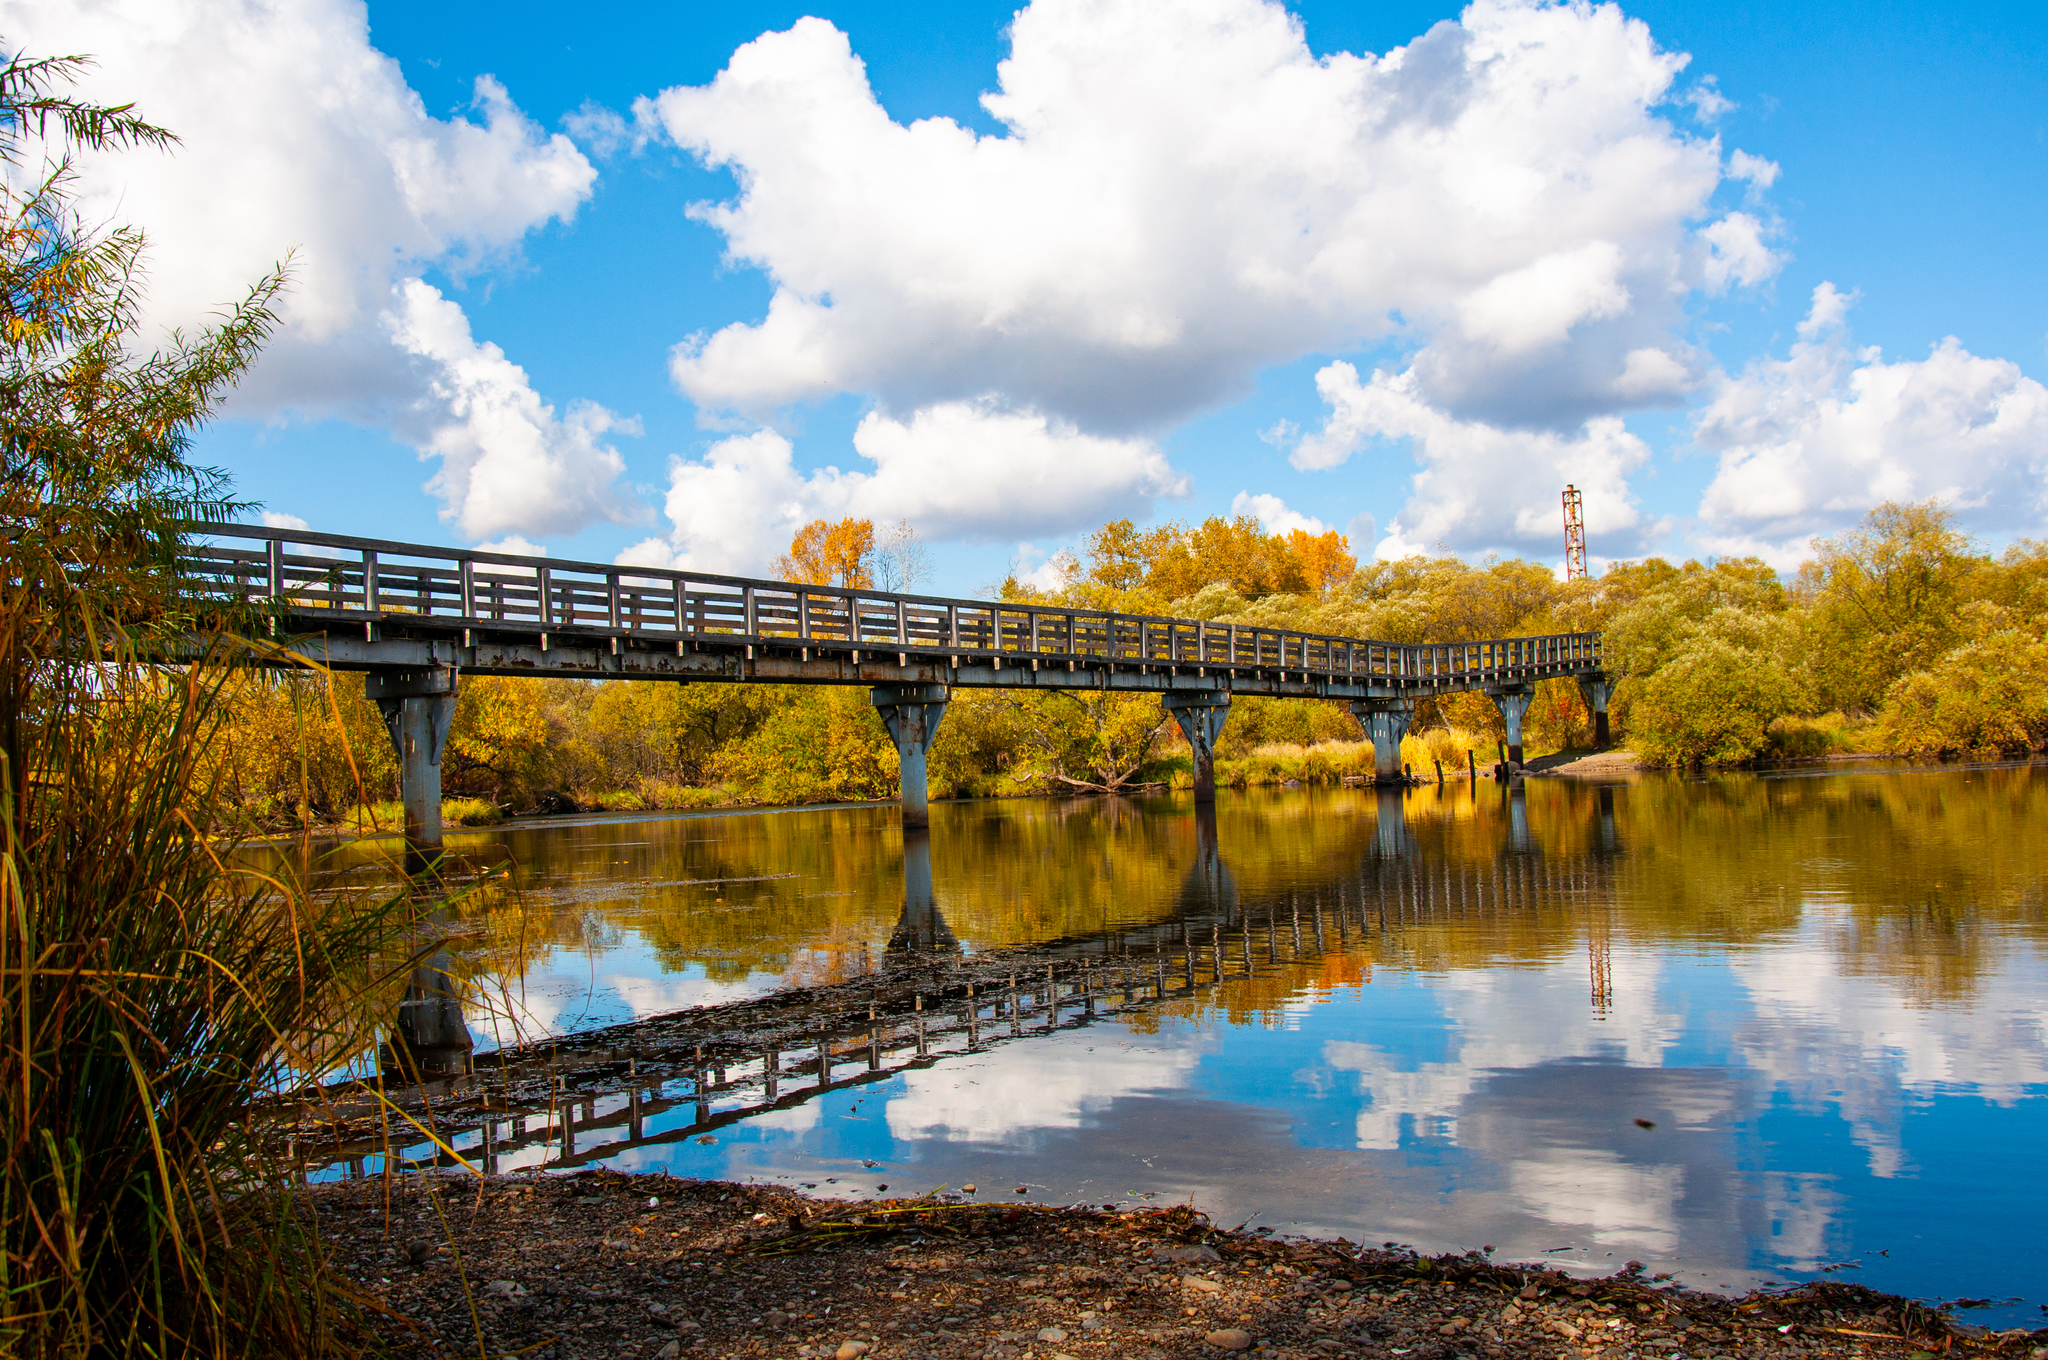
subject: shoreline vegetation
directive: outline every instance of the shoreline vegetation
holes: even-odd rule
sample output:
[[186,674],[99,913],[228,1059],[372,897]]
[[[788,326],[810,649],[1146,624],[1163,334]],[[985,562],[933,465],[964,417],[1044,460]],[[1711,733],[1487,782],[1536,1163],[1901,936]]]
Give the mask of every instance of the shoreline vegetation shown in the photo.
[[[670,801],[652,801],[635,789],[571,795],[552,790],[533,807],[516,808],[480,798],[452,798],[442,801],[442,824],[451,830],[476,830],[508,824],[543,825],[549,817],[644,813],[781,811],[859,804],[892,805],[893,789],[873,796],[835,795],[774,802],[735,785],[669,790]],[[1375,768],[1369,741],[1306,745],[1268,742],[1241,759],[1216,761],[1217,786],[1236,790],[1371,785]],[[1612,779],[1670,768],[1644,763],[1631,749],[1580,747],[1533,751],[1522,769],[1533,778],[1553,774]],[[1417,788],[1437,784],[1435,761],[1447,747],[1458,762],[1443,761],[1442,775],[1446,784],[1468,779],[1474,770],[1463,758],[1470,752],[1479,777],[1491,778],[1487,743],[1472,734],[1440,730],[1442,741],[1403,740],[1403,759]],[[403,830],[403,805],[393,798],[353,806],[336,819],[287,824],[267,837],[260,825],[248,830],[264,840],[308,835],[328,840],[396,835]],[[1895,760],[1899,754],[1845,746],[1765,755],[1736,768],[1760,770]],[[1170,754],[1145,768],[1146,779],[1133,781],[1117,792],[1135,795],[1185,791],[1192,788],[1192,759]],[[1076,791],[1042,785],[933,793],[932,801],[1074,796]]]
[[[2048,744],[2048,544],[2022,541],[1995,558],[1955,529],[1949,513],[1932,503],[1879,506],[1851,533],[1815,544],[1815,556],[1788,582],[1759,558],[1612,562],[1600,576],[1567,583],[1538,561],[1420,557],[1360,564],[1342,534],[1269,533],[1251,516],[1142,530],[1118,520],[1091,534],[1085,558],[1055,558],[1045,585],[1010,577],[984,594],[1020,600],[1415,642],[1445,642],[1562,631],[1604,633],[1614,741],[1650,768],[1713,768],[1858,754],[1970,760],[2029,754]],[[449,825],[487,825],[510,814],[798,805],[894,798],[897,756],[863,688],[475,677],[464,679],[442,769]],[[375,830],[395,820],[396,762],[360,675],[250,670],[237,677],[228,732],[213,763],[230,831]],[[1187,787],[1192,768],[1187,746],[1155,695],[955,690],[927,763],[932,798],[969,798]],[[1370,747],[1343,701],[1246,697],[1236,701],[1218,744],[1218,782],[1239,787],[1338,783],[1371,772]],[[925,551],[911,525],[809,524],[777,565],[782,575],[809,583],[917,589],[926,583]],[[1493,763],[1506,733],[1496,706],[1483,694],[1419,700],[1401,759],[1422,780]],[[1575,683],[1542,681],[1523,723],[1531,757],[1590,745],[1590,719]]]

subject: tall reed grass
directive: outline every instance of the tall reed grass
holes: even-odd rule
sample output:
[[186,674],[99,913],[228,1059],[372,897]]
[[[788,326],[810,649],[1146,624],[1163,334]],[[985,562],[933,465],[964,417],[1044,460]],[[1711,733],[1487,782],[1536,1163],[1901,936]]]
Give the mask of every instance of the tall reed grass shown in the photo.
[[38,665],[11,750],[0,749],[0,1111],[0,1354],[23,1357],[321,1355],[376,1349],[376,1308],[327,1269],[302,1181],[250,1115],[261,1097],[366,1048],[380,998],[409,961],[393,948],[411,911],[403,899],[312,898],[295,882],[241,871],[204,835],[217,791],[199,781],[204,751],[219,735],[221,664],[162,670],[131,659],[90,666]]
[[13,54],[0,68],[0,446],[0,1155],[0,1355],[26,1358],[316,1356],[376,1349],[381,1322],[374,1305],[326,1270],[302,1180],[266,1138],[252,1111],[263,1096],[363,1051],[384,990],[409,972],[410,901],[307,893],[300,883],[242,872],[206,834],[221,801],[202,758],[220,738],[224,683],[265,621],[207,597],[181,566],[189,526],[242,515],[220,473],[188,462],[191,440],[262,348],[287,274],[282,264],[211,325],[157,339],[143,324],[142,234],[79,211],[69,154],[171,147],[174,135],[137,117],[132,104],[98,105],[69,93],[85,61]]

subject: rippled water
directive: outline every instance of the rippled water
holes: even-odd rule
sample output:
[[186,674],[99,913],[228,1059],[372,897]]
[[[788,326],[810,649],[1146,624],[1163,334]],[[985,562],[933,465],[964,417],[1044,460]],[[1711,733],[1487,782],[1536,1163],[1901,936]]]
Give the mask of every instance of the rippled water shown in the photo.
[[[1536,779],[1513,793],[1489,782],[1384,795],[1361,789],[1222,794],[1212,821],[1181,799],[936,804],[928,850],[905,844],[891,807],[554,823],[464,839],[463,852],[517,863],[524,892],[472,913],[464,948],[527,1033],[572,1032],[687,1007],[863,976],[915,944],[973,953],[1038,942],[1100,963],[1100,992],[1008,1019],[999,996],[979,1026],[867,1064],[841,1054],[824,1090],[779,1057],[586,1103],[566,1140],[547,1120],[497,1126],[489,1151],[498,1169],[561,1162],[794,1182],[845,1195],[976,1183],[982,1195],[1125,1202],[1192,1198],[1219,1220],[1610,1270],[1629,1259],[1712,1288],[1840,1270],[1841,1278],[1924,1297],[1992,1298],[1978,1321],[2039,1323],[2048,1292],[2036,1236],[2048,1216],[2048,968],[2043,897],[2048,768],[2019,766],[1646,780],[1607,788]],[[480,1049],[514,1037],[479,980],[468,1013]]]

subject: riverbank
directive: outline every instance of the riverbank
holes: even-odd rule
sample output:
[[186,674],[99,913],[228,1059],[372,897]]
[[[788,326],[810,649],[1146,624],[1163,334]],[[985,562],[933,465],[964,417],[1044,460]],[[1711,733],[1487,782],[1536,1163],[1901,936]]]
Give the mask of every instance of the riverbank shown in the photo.
[[1577,1280],[1540,1266],[1496,1265],[1480,1254],[1439,1257],[1217,1229],[1187,1206],[1036,1206],[995,1185],[919,1201],[890,1197],[885,1180],[845,1187],[856,1200],[823,1200],[776,1187],[595,1171],[573,1176],[414,1176],[322,1186],[312,1193],[334,1268],[383,1304],[411,1330],[403,1352],[424,1357],[479,1354],[523,1354],[557,1359],[710,1357],[977,1360],[1218,1357],[1243,1349],[1278,1360],[1344,1356],[1455,1360],[1626,1360],[1630,1357],[1757,1360],[1981,1354],[2048,1360],[2048,1331],[1990,1333],[1904,1299],[1829,1281],[1734,1299],[1671,1287],[1635,1268],[1601,1280]]

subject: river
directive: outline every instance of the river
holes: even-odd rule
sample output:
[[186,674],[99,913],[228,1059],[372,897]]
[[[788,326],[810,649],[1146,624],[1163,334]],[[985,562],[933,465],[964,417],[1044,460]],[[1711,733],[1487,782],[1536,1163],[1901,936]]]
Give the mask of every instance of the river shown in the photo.
[[[852,1196],[974,1184],[980,1196],[1129,1204],[1192,1200],[1221,1223],[1532,1259],[1603,1274],[1632,1260],[1691,1284],[1727,1290],[1821,1274],[1925,1298],[1989,1299],[1969,1321],[2040,1325],[2048,1291],[2038,1237],[2048,1218],[2048,907],[2048,767],[1846,767],[1596,786],[1552,778],[1428,788],[1223,791],[1212,820],[1179,797],[934,804],[930,841],[907,844],[888,806],[715,815],[568,818],[452,838],[467,859],[516,865],[517,892],[480,898],[456,923],[466,971],[465,1016],[478,1049],[827,984],[856,987],[912,957],[941,968],[1033,944],[1077,969],[1068,1002],[1004,1011],[1001,993],[951,1040],[916,1015],[916,1047],[827,1052],[825,1087],[777,1054],[665,1087],[636,1070],[630,1094],[591,1098],[566,1140],[547,1119],[497,1125],[487,1147],[495,1170],[565,1163],[781,1182]],[[333,851],[331,865],[356,868],[381,852],[362,844]]]

